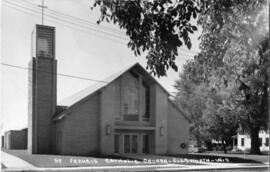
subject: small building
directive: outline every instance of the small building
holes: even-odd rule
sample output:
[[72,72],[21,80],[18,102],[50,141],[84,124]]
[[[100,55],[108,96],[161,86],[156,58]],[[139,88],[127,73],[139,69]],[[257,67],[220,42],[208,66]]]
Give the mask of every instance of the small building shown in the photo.
[[[238,132],[237,135],[233,136],[233,150],[239,150],[246,151],[250,149],[251,149],[251,139],[249,135],[245,133],[242,133]],[[259,134],[260,150],[263,151],[269,151],[269,131],[260,130]]]
[[4,148],[9,149],[27,149],[27,128],[20,130],[14,130],[6,131],[4,134]]

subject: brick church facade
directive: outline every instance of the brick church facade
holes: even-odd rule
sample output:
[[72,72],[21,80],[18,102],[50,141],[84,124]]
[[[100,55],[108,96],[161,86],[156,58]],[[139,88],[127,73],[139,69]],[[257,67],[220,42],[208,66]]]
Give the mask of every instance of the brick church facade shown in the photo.
[[77,93],[58,103],[56,101],[56,73],[57,63],[55,57],[55,28],[41,25],[37,25],[33,36],[33,58],[29,64],[32,69],[29,75],[29,101],[28,134],[28,149],[30,153],[41,154],[84,155],[99,154],[135,154],[139,153],[162,154],[177,154],[188,153],[189,137],[189,120],[184,111],[180,109],[169,99],[169,93],[137,63],[103,80]]

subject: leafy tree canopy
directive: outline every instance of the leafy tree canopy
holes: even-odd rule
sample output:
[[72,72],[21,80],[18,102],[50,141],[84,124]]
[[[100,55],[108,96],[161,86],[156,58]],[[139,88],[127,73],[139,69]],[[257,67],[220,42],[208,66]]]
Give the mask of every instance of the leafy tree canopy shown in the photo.
[[150,69],[150,72],[158,76],[165,76],[168,69],[171,68],[177,72],[178,68],[175,63],[175,59],[178,54],[178,48],[184,45],[190,49],[192,45],[191,43],[190,34],[197,30],[197,27],[191,23],[191,18],[195,19],[200,11],[199,1],[193,0],[151,0],[153,1],[145,0],[131,0],[127,1],[119,0],[96,0],[93,7],[100,6],[101,16],[97,23],[99,23],[103,21],[112,22],[119,25],[119,27],[125,29],[130,39],[128,46],[137,55],[139,55],[146,50],[148,53],[146,57],[147,61],[147,69]]

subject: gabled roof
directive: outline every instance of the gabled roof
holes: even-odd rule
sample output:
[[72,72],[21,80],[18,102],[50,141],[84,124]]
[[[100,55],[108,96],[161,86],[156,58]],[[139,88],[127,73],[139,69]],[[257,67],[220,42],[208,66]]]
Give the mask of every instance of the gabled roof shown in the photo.
[[[136,63],[123,69],[113,74],[106,78],[101,80],[101,82],[99,82],[88,87],[70,96],[59,102],[58,103],[59,106],[66,106],[68,107],[76,103],[87,96],[95,92],[108,85],[118,78],[123,74],[132,68],[136,67],[135,66],[140,68],[144,70],[147,74],[147,71],[138,63]],[[149,75],[152,79],[153,80],[160,85],[167,94],[169,94],[153,77]]]
[[[166,94],[170,95],[168,91],[161,85],[150,75],[148,73],[139,63],[136,63],[123,69],[118,72],[113,74],[110,76],[106,78],[101,80],[101,82],[99,82],[88,87],[70,96],[59,102],[58,101],[58,106],[62,108],[58,111],[60,113],[56,113],[54,119],[55,120],[61,119],[64,115],[65,112],[72,106],[76,104],[82,100],[83,99],[97,92],[111,83],[121,76],[123,74],[131,69],[136,67],[137,68],[148,76],[154,82],[162,88]],[[181,112],[182,112],[185,117],[190,121],[188,117],[183,113],[183,111],[178,108],[177,109]]]

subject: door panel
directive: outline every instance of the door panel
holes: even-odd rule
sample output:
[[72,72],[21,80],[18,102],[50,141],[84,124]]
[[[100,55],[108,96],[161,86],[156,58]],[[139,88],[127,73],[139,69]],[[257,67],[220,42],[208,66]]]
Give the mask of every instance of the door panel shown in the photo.
[[138,153],[137,146],[138,148],[138,136],[136,135],[132,135],[132,143],[131,141],[132,145],[132,153]]
[[130,153],[130,135],[125,135],[124,138],[124,153]]

